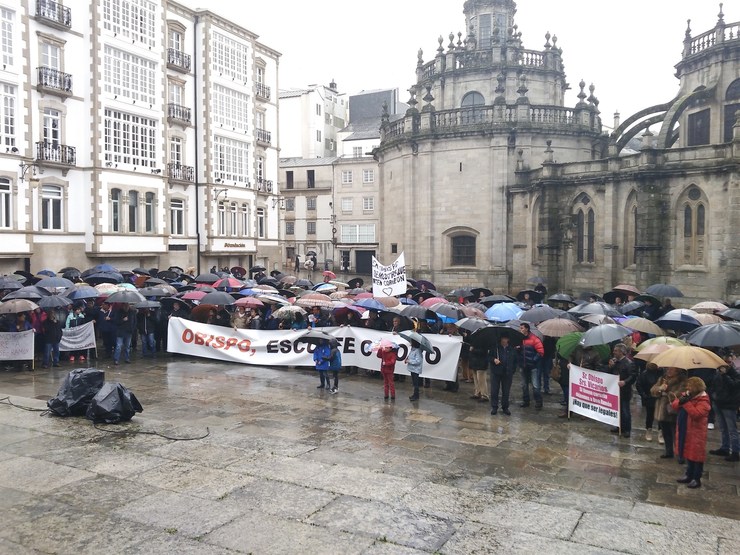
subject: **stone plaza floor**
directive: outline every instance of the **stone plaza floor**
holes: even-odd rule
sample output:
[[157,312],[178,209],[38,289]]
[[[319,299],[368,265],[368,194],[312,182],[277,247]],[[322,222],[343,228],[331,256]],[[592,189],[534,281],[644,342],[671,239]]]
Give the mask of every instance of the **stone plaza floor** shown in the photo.
[[[409,403],[410,383],[399,383],[396,402],[383,401],[382,381],[365,375],[341,376],[338,395],[316,389],[318,378],[310,369],[266,368],[166,356],[114,367],[101,360],[108,381],[119,381],[133,391],[145,409],[128,424],[102,427],[106,430],[153,432],[176,438],[208,437],[180,442],[155,435],[100,431],[84,418],[58,418],[0,403],[0,553],[121,554],[322,553],[445,553],[657,553],[740,554],[740,465],[709,456],[702,489],[690,490],[674,481],[684,473],[676,461],[659,459],[663,446],[644,440],[644,420],[638,400],[633,407],[633,438],[617,438],[606,426],[584,419],[557,419],[559,394],[548,396],[543,410],[522,409],[512,400],[512,416],[490,415],[489,405],[469,400],[473,384],[462,384],[458,393],[444,391],[439,383],[423,391],[419,403]],[[25,407],[43,408],[72,366],[30,372],[0,369],[0,397]],[[718,447],[719,431],[709,431],[709,448]]]

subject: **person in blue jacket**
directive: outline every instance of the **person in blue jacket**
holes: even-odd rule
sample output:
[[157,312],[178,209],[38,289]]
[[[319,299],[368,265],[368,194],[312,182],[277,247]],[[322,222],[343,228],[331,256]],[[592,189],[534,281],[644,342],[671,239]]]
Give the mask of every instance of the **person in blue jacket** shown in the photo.
[[330,381],[327,376],[327,371],[329,370],[331,358],[331,347],[328,340],[320,340],[315,349],[313,355],[313,359],[315,363],[316,370],[319,372],[320,384],[317,388],[320,389],[330,389]]

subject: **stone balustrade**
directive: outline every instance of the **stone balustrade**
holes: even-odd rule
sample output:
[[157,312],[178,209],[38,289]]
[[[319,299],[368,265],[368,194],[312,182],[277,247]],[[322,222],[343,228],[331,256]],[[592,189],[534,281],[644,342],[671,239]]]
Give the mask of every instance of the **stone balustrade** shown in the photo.
[[695,37],[688,39],[688,45],[684,53],[684,57],[691,56],[709,49],[719,44],[736,40],[740,40],[740,22],[734,22],[734,23],[718,25],[717,27]]
[[588,109],[577,109],[555,106],[517,106],[490,105],[435,111],[428,114],[424,113],[417,115],[413,130],[406,122],[414,119],[408,117],[385,125],[382,131],[382,140],[387,141],[407,135],[413,135],[424,129],[424,125],[418,125],[418,121],[431,116],[431,128],[438,132],[455,132],[473,129],[477,131],[487,128],[494,128],[498,125],[506,126],[534,124],[538,127],[558,129],[576,129],[580,131],[601,132],[601,121]]

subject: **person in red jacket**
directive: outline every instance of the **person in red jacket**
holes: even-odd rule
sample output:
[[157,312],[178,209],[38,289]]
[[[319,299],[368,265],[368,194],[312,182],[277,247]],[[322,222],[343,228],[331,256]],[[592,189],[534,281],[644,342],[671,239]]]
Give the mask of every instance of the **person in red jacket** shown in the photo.
[[672,409],[677,412],[680,407],[686,411],[688,417],[686,437],[683,454],[687,462],[686,475],[676,480],[679,483],[687,484],[687,487],[692,489],[701,487],[701,478],[703,471],[703,465],[706,458],[707,428],[709,413],[711,409],[711,405],[704,381],[696,377],[687,379],[686,390],[676,399],[672,401]]
[[540,410],[543,406],[541,377],[542,373],[538,371],[542,362],[542,358],[545,352],[543,344],[541,340],[531,332],[531,326],[527,323],[520,323],[520,331],[524,337],[521,347],[519,347],[522,358],[522,402],[519,407],[528,407],[530,404],[529,385],[531,384],[536,409]]
[[388,344],[380,347],[377,352],[377,356],[381,359],[381,365],[380,370],[383,378],[384,394],[384,400],[390,399],[395,401],[395,396],[394,375],[398,352],[398,346],[395,344]]

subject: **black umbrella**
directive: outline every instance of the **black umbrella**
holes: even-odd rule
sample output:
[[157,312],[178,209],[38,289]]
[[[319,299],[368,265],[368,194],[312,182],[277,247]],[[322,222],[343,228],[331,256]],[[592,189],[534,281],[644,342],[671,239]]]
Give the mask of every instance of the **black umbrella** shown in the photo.
[[294,282],[293,287],[295,287],[307,289],[311,289],[312,288],[314,284],[310,280],[306,279],[299,279]]
[[14,279],[11,279],[3,277],[0,280],[0,290],[17,290],[22,288],[24,286],[20,282]]
[[247,270],[244,268],[239,266],[235,266],[230,269],[231,274],[235,277],[239,279],[240,279],[247,275]]
[[475,288],[471,289],[473,296],[477,299],[481,298],[481,296],[486,297],[484,296],[489,296],[493,295],[493,293],[490,289],[481,287],[482,288]]
[[479,348],[490,348],[498,345],[502,336],[509,337],[512,344],[520,344],[524,337],[518,328],[498,325],[481,328],[470,335],[467,341],[472,345]]
[[134,304],[135,308],[140,309],[159,308],[161,305],[161,303],[156,301],[147,300],[145,301]]
[[190,302],[178,297],[163,297],[159,299],[159,303],[168,310],[172,310],[173,306],[175,302],[179,303],[185,310],[189,312],[191,310],[192,306]]
[[494,306],[494,304],[514,302],[516,299],[508,295],[503,295],[498,294],[494,295],[490,295],[486,297],[479,299],[480,303],[488,307]]
[[591,314],[598,314],[613,317],[620,317],[623,315],[608,303],[600,302],[592,302],[590,303],[583,303],[571,308],[568,312],[572,314],[580,315]]
[[558,318],[565,314],[564,310],[556,309],[546,305],[539,305],[541,306],[536,306],[525,312],[520,316],[520,320],[536,324],[551,319]]
[[677,288],[671,285],[667,284],[653,284],[646,289],[646,293],[653,296],[658,297],[684,297],[683,293]]
[[154,278],[150,277],[144,282],[144,286],[149,287],[160,285],[164,285],[168,283],[164,280],[159,278]]
[[42,308],[47,309],[65,307],[73,304],[74,301],[66,297],[59,295],[51,295],[47,297],[43,297],[37,301],[38,306]]
[[279,280],[278,280],[272,277],[263,277],[265,278],[261,278],[258,282],[259,285],[269,285],[278,289],[280,285]]
[[306,252],[307,257],[308,256],[315,256],[318,254],[315,251],[311,250],[310,250]]
[[63,274],[69,272],[74,272],[81,273],[81,272],[78,268],[74,267],[65,267],[61,269],[60,269],[58,273]]
[[492,326],[487,321],[479,318],[463,318],[454,324],[460,329],[465,330],[472,332],[476,332],[477,330]]
[[168,270],[164,271],[161,271],[156,274],[156,278],[162,280],[168,280],[170,281],[178,279],[182,276],[182,272],[177,272],[173,270]]
[[3,300],[19,299],[36,300],[51,295],[51,293],[46,289],[35,286],[26,286],[11,292],[6,295]]
[[145,287],[137,291],[145,297],[164,297],[171,296],[171,292],[166,289],[157,287]]
[[334,337],[325,332],[318,330],[308,330],[301,335],[296,341],[300,341],[309,343],[318,344],[323,341],[327,341],[331,344],[336,345],[338,344],[338,340]]
[[464,298],[473,296],[472,290],[469,288],[456,288],[449,293],[448,296],[453,297],[460,297]]
[[75,269],[70,269],[62,273],[62,277],[69,280],[73,282],[77,282],[80,281],[81,277],[81,273],[79,270]]
[[718,314],[723,318],[731,320],[740,321],[740,308],[730,308]]
[[355,289],[360,288],[364,285],[364,281],[362,278],[356,277],[348,281],[348,288],[351,289]]
[[106,283],[117,284],[123,282],[123,277],[120,273],[110,272],[99,272],[84,276],[85,282],[91,285]]
[[732,347],[740,345],[740,326],[728,323],[719,323],[702,326],[696,329],[687,335],[684,340],[693,345],[706,348],[709,347]]
[[212,284],[221,279],[221,277],[215,274],[211,273],[202,273],[195,277],[194,280],[197,283],[201,283]]
[[235,298],[231,295],[225,292],[219,291],[216,291],[206,294],[200,301],[201,304],[222,305],[231,305],[235,303]]
[[466,306],[466,308],[471,308],[479,310],[485,313],[485,312],[489,307],[481,303],[477,302],[473,302],[468,304],[464,306]]
[[567,294],[563,293],[558,293],[550,296],[547,300],[550,302],[562,302],[573,303],[574,301],[573,297]]
[[643,301],[634,300],[620,306],[618,309],[622,314],[626,315],[630,313],[641,309],[646,305]]
[[139,267],[132,269],[132,272],[136,274],[150,276],[150,274],[149,270]]
[[117,291],[109,295],[105,300],[110,303],[134,304],[142,302],[146,300],[138,291],[125,289],[127,290]]
[[249,270],[249,272],[253,273],[262,272],[266,271],[266,267],[265,267],[261,265],[254,265],[256,266],[252,266]]
[[404,306],[401,312],[405,316],[409,318],[415,318],[419,320],[434,319],[438,318],[435,312],[432,311],[423,306],[419,305],[404,305]]
[[584,292],[579,295],[578,299],[582,301],[588,302],[592,302],[591,299],[596,300],[593,302],[603,302],[604,300],[599,294],[592,292]]

